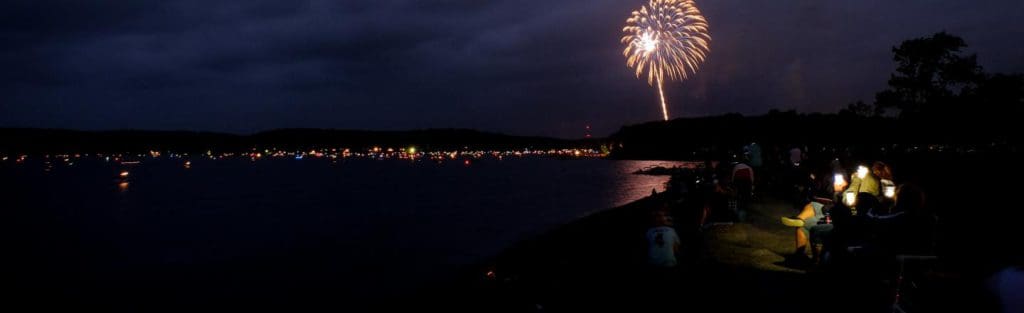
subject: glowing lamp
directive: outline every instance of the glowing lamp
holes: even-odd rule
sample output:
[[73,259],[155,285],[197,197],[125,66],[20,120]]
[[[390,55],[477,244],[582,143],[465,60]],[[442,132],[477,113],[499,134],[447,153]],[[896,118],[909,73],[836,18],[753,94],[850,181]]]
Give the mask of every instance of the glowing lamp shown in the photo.
[[129,176],[129,172],[127,171],[123,171],[118,175],[123,178],[127,178]]
[[846,182],[843,174],[835,174],[834,177],[833,182],[834,192],[838,192],[842,190],[846,187],[847,183]]
[[896,191],[896,190],[895,186],[887,186],[883,188],[883,190],[884,196],[891,199],[895,197]]
[[891,199],[895,198],[896,192],[896,188],[895,184],[891,181],[886,179],[882,179],[881,182],[883,189],[883,195],[887,198]]
[[869,169],[865,166],[862,165],[858,167],[856,174],[858,178],[863,179],[866,177],[869,171]]
[[856,197],[857,195],[853,192],[847,192],[845,193],[844,194],[843,201],[848,207],[852,207],[856,205]]

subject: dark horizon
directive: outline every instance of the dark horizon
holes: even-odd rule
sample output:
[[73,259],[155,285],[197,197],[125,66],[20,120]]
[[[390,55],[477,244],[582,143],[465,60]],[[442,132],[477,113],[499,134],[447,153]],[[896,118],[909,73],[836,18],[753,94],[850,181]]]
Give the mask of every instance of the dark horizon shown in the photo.
[[840,114],[842,110],[831,112],[800,112],[795,110],[783,111],[776,109],[769,109],[764,112],[749,114],[745,114],[737,112],[728,112],[698,116],[674,117],[669,122],[654,118],[621,125],[611,128],[607,133],[590,132],[588,137],[585,127],[580,130],[578,134],[571,134],[567,136],[551,135],[523,132],[525,133],[496,131],[485,128],[446,127],[442,124],[435,127],[385,129],[363,128],[325,127],[287,127],[256,129],[249,131],[224,131],[192,129],[122,128],[96,128],[42,127],[24,127],[0,125],[0,130],[61,131],[98,133],[107,132],[117,132],[204,133],[220,135],[241,136],[252,136],[270,132],[294,130],[355,132],[382,133],[392,133],[434,131],[466,131],[505,136],[546,138],[562,140],[575,140],[593,138],[603,138],[611,136],[625,128],[648,124],[667,123],[690,120],[713,119],[734,116],[754,118],[767,116],[771,114],[785,113],[783,114],[794,113],[800,115],[835,115]]
[[[578,138],[589,124],[594,134],[609,134],[622,126],[660,118],[655,89],[635,77],[622,58],[621,29],[626,16],[646,1],[477,2],[365,1],[350,3],[248,1],[243,3],[196,1],[98,3],[51,1],[7,1],[0,11],[0,35],[6,43],[0,54],[0,127],[185,130],[246,133],[267,129],[300,127],[391,130],[454,127],[515,134]],[[666,84],[671,117],[707,116],[731,112],[756,115],[773,109],[831,113],[856,100],[871,102],[894,68],[890,48],[905,40],[944,31],[964,38],[987,72],[1024,73],[1024,47],[1010,39],[1024,38],[1024,3],[1017,1],[965,2],[959,1],[869,2],[758,2],[734,1],[696,1],[711,25],[712,43],[708,61],[691,80]]]

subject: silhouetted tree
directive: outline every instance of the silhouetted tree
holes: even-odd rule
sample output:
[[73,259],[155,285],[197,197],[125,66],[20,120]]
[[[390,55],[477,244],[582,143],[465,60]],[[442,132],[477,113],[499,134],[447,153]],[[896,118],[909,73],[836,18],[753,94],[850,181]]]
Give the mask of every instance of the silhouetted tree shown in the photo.
[[1011,75],[1003,74],[995,74],[985,79],[972,94],[970,99],[972,103],[976,104],[978,108],[992,115],[998,115],[1011,118],[1018,118],[1024,111],[1024,75],[1018,74]]
[[965,102],[970,105],[970,109],[961,111],[957,117],[971,121],[975,124],[980,126],[974,129],[983,129],[993,132],[995,138],[1007,139],[1012,136],[1018,137],[1022,130],[1018,120],[1024,112],[1024,75],[1016,74],[1017,75],[996,74],[987,77],[973,90],[963,98]]
[[880,107],[874,106],[867,104],[862,101],[858,101],[850,104],[847,107],[839,111],[839,116],[873,117],[880,116],[882,112]]
[[946,114],[954,111],[961,102],[961,96],[972,91],[984,77],[981,68],[977,63],[976,55],[963,55],[961,50],[967,46],[962,38],[941,32],[929,37],[908,40],[893,48],[894,59],[899,65],[889,81],[889,89],[876,95],[876,105],[880,110],[897,109],[901,117],[912,117],[924,115]]

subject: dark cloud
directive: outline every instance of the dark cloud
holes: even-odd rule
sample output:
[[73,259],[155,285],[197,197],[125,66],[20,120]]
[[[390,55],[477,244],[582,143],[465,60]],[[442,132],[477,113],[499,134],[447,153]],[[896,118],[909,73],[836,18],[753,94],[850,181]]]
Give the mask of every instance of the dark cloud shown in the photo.
[[[644,1],[599,0],[547,1],[480,0],[270,1],[139,1],[13,0],[0,5],[0,126],[59,127],[94,129],[125,128],[187,129],[245,132],[278,127],[322,127],[397,129],[431,127],[470,127],[517,133],[577,137],[588,123],[601,135],[622,125],[660,117],[654,90],[625,66],[619,42],[623,20]],[[884,84],[892,68],[890,48],[902,40],[945,30],[965,37],[988,70],[1024,72],[1024,3],[1014,0],[974,3],[952,0],[912,1],[723,0],[698,2],[710,22],[713,36],[712,51],[702,71],[689,81],[666,86],[673,116],[691,116],[729,112],[760,113],[772,108],[833,112],[850,101],[869,100]]]

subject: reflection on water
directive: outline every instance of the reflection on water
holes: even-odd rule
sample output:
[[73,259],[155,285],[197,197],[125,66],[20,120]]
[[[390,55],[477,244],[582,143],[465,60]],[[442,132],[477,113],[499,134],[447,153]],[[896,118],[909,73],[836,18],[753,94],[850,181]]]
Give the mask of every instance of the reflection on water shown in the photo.
[[689,162],[659,161],[616,161],[613,162],[617,177],[620,177],[620,181],[616,185],[614,193],[617,197],[610,203],[609,207],[620,206],[650,195],[654,189],[660,192],[664,191],[668,176],[639,175],[631,174],[639,170],[657,166],[666,168],[677,167],[685,167],[692,168],[697,163]]

